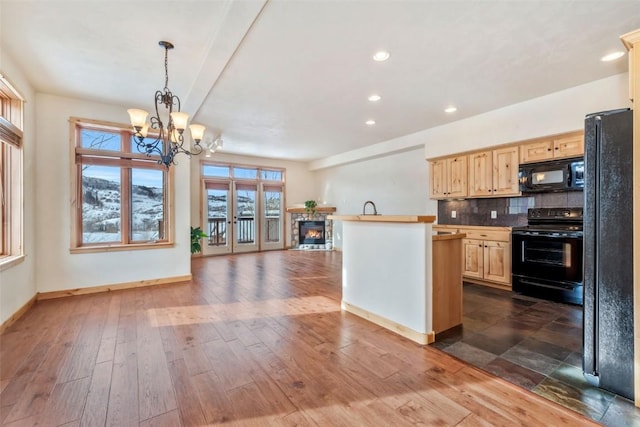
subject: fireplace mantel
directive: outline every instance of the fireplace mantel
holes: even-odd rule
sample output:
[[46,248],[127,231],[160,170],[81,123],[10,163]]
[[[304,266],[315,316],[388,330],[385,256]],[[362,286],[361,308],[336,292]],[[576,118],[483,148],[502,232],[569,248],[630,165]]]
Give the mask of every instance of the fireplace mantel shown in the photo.
[[[326,206],[318,206],[313,210],[317,213],[331,213],[336,212],[336,207]],[[291,213],[308,213],[310,212],[303,207],[288,207],[287,209],[286,207],[286,212]]]

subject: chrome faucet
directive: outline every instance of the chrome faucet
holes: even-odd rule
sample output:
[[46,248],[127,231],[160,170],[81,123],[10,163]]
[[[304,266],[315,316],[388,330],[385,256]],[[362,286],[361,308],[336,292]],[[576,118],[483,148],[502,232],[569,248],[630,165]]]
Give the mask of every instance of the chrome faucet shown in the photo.
[[366,212],[366,208],[368,204],[371,204],[373,208],[373,215],[378,215],[377,212],[376,207],[373,201],[367,201],[364,203],[362,215],[367,215]]

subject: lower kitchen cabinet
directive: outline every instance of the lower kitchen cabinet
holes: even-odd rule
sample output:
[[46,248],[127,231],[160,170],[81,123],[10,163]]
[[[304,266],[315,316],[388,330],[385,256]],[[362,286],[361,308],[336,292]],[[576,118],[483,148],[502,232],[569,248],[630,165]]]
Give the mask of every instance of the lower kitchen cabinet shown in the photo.
[[463,276],[466,281],[511,290],[511,232],[508,227],[452,226],[434,225],[434,231],[455,231],[466,234],[466,238],[462,242],[462,255]]

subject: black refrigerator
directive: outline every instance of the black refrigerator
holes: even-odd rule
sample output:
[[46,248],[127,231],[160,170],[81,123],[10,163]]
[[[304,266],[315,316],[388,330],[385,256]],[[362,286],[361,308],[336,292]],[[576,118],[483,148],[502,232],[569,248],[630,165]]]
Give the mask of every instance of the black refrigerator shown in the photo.
[[590,383],[630,399],[634,398],[633,285],[633,228],[632,185],[633,171],[632,110],[622,109],[586,115],[585,128],[584,288],[583,344],[583,369],[585,377]]

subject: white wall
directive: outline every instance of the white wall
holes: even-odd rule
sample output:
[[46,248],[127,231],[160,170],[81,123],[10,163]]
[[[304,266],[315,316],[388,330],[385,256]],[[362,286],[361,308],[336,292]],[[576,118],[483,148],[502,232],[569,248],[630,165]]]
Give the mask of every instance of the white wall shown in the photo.
[[[316,172],[317,184],[323,199],[336,205],[340,214],[360,213],[364,200],[373,200],[382,214],[437,214],[437,203],[428,199],[428,168],[425,159],[543,136],[582,129],[585,115],[594,112],[631,106],[628,96],[628,75],[625,73],[510,106],[466,119],[391,140],[382,143],[312,162],[309,167]],[[334,246],[341,247],[340,224],[336,223],[334,230]]]
[[[285,206],[302,205],[305,200],[314,199],[318,200],[318,194],[315,189],[313,173],[309,171],[307,163],[273,159],[258,157],[242,156],[225,153],[221,151],[213,154],[211,158],[207,158],[208,161],[230,163],[251,166],[260,166],[286,169]],[[202,222],[200,218],[201,212],[200,206],[201,200],[200,163],[195,156],[192,161],[191,172],[191,225],[196,226]],[[289,215],[285,215],[286,220],[285,227],[285,244],[291,241],[291,227]],[[202,154],[199,160],[204,160]]]
[[[378,213],[387,215],[398,214],[423,214],[437,209],[437,204],[429,199],[425,184],[428,180],[427,171],[427,164],[424,159],[424,150],[422,146],[410,151],[391,154],[385,157],[328,168],[316,172],[319,200],[337,206],[337,214],[362,214],[364,202],[371,200],[375,203]],[[333,232],[333,244],[337,247],[342,247],[342,221],[335,221]],[[367,213],[373,212],[369,205]]]
[[35,160],[36,144],[36,138],[35,125],[36,121],[35,100],[35,94],[31,86],[13,60],[7,54],[5,49],[0,48],[0,72],[14,87],[26,101],[24,105],[23,141],[23,182],[24,186],[23,205],[24,254],[26,255],[23,261],[0,272],[0,325],[4,322],[32,298],[36,294],[35,265],[35,237],[36,233],[35,222],[36,203],[35,192],[35,176],[36,164]]
[[70,254],[70,201],[71,197],[70,178],[70,149],[69,120],[71,116],[122,123],[129,123],[125,107],[42,94],[36,96],[38,148],[36,156],[38,165],[36,196],[38,203],[38,214],[36,219],[37,265],[36,273],[37,289],[41,292],[89,287],[187,275],[190,273],[189,209],[190,205],[189,182],[189,161],[182,160],[175,170],[175,244],[174,248],[75,254]]

